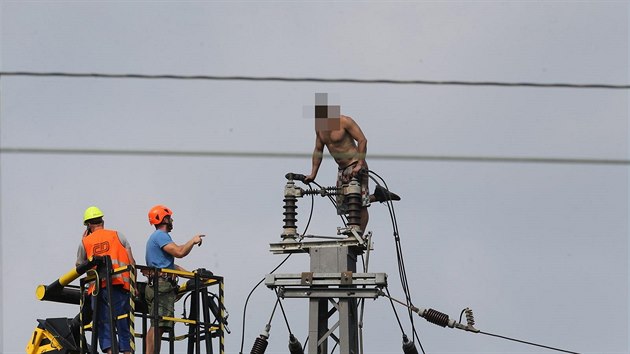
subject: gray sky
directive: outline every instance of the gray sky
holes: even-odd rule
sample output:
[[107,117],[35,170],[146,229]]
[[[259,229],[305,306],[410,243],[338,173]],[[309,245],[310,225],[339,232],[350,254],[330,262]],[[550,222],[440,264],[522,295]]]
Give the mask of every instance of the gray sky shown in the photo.
[[[207,233],[206,243],[178,263],[189,269],[204,267],[226,277],[226,301],[232,333],[226,337],[227,353],[239,352],[243,307],[248,291],[284,258],[270,253],[268,244],[279,241],[282,228],[282,194],[285,172],[309,173],[314,139],[313,121],[302,116],[303,107],[313,103],[315,92],[329,92],[339,99],[343,113],[357,119],[368,139],[368,163],[402,199],[395,207],[414,305],[439,310],[457,319],[464,306],[473,308],[479,330],[584,353],[628,353],[628,165],[370,159],[370,155],[515,157],[628,160],[628,90],[268,82],[43,78],[3,76],[0,81],[1,283],[0,349],[4,353],[22,353],[39,317],[74,317],[75,306],[35,300],[35,286],[49,283],[72,268],[82,229],[82,213],[87,206],[98,205],[104,212],[107,227],[119,230],[129,239],[139,263],[144,263],[144,242],[152,230],[145,217],[150,207],[161,202],[175,211],[174,241],[182,243],[196,233]],[[1,71],[75,72],[390,79],[628,84],[629,1],[240,2],[84,2],[1,1]],[[426,353],[546,353],[545,349],[435,326],[417,317],[416,326]],[[368,229],[374,233],[375,249],[370,258],[370,271],[388,273],[391,295],[402,299],[390,219],[385,206],[371,205]],[[366,353],[401,353],[401,335],[388,300],[367,301],[364,332]],[[299,157],[206,157],[14,153],[13,148],[58,149],[105,149],[261,153],[294,153]],[[271,313],[276,296],[269,289],[259,287],[248,304],[244,353],[248,351]],[[339,222],[328,201],[316,197],[309,234],[334,235]],[[284,301],[292,330],[303,344],[307,334],[307,300],[289,299]],[[281,315],[275,314],[267,353],[286,353],[288,333]],[[295,254],[278,272],[297,273],[308,270],[308,256]],[[317,181],[323,185],[334,185],[335,166],[330,157],[323,162]],[[305,227],[311,200],[299,200],[298,231]]]

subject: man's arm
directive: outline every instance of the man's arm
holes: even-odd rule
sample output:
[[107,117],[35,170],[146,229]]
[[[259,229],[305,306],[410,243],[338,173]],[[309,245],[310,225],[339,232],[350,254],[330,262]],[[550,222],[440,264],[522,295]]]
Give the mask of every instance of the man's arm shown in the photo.
[[323,159],[323,154],[324,144],[316,133],[316,139],[315,146],[312,157],[312,170],[310,175],[306,176],[305,181],[307,183],[313,182],[317,175],[320,166]]
[[164,252],[165,251],[174,257],[178,258],[182,258],[188,255],[192,249],[194,245],[201,245],[202,241],[202,237],[205,237],[205,235],[196,235],[183,245],[178,245],[173,242],[169,243],[163,247]]
[[87,256],[83,243],[81,242],[78,248],[77,253],[77,258],[75,262],[76,267],[77,266],[87,260]]
[[353,167],[352,176],[355,176],[365,165],[365,159],[367,152],[367,139],[359,126],[351,117],[342,116],[341,121],[342,128],[346,130],[351,137],[357,142],[357,153],[358,161],[354,168]]
[[136,264],[136,262],[133,256],[133,255],[130,244],[126,238],[122,233],[118,232],[117,233],[118,237],[122,245],[123,245],[126,250],[131,263],[134,267]]

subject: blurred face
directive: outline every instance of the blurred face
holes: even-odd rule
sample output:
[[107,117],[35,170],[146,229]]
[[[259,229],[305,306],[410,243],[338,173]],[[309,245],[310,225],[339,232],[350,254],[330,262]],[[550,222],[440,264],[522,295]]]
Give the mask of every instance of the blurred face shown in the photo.
[[340,129],[340,106],[336,105],[315,105],[315,127],[316,131],[332,131]]
[[171,232],[173,229],[173,221],[174,219],[169,215],[168,215],[164,217],[163,222],[166,224],[167,228],[167,232]]

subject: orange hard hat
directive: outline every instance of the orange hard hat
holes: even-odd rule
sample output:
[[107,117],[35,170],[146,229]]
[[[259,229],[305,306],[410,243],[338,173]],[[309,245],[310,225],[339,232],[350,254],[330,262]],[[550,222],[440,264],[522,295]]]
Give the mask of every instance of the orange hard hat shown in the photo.
[[153,207],[149,210],[148,217],[150,224],[155,225],[161,224],[162,222],[165,217],[173,214],[172,210],[167,207],[163,205],[157,205]]

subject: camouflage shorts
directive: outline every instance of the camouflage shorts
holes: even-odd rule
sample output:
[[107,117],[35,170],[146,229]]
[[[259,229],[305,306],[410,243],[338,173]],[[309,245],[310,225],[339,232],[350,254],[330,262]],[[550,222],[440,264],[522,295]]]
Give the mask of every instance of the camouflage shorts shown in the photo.
[[[163,317],[163,316],[170,317],[174,317],[174,307],[177,287],[169,281],[161,279],[158,282],[158,291],[159,295],[158,300],[158,316]],[[145,292],[145,297],[148,307],[148,315],[149,317],[153,316],[154,296],[154,285],[147,285]],[[175,323],[172,321],[159,320],[159,327],[172,328]],[[151,319],[151,325],[155,327],[155,320]]]
[[[369,189],[369,184],[368,186],[369,179],[368,174],[366,168],[365,168],[360,175],[361,193],[362,207],[366,207],[370,206]],[[338,168],[337,181],[336,186],[340,189],[343,185],[345,180],[347,180],[356,164],[356,162],[342,168]],[[342,215],[347,213],[347,203],[343,194],[338,194],[336,198],[338,215]]]

